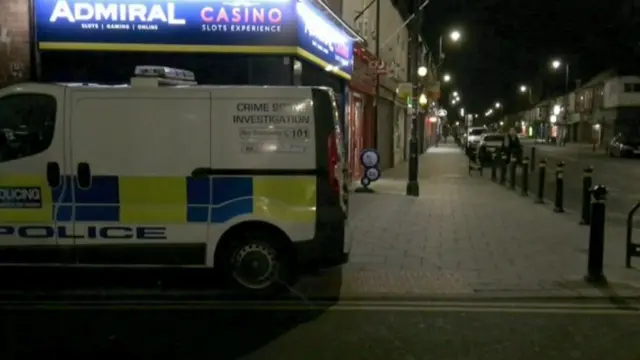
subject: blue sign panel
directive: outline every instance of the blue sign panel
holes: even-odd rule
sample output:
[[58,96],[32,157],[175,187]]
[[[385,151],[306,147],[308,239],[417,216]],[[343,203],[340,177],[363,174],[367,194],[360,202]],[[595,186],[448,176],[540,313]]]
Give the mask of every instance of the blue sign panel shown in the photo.
[[338,70],[348,74],[352,74],[353,64],[353,39],[348,36],[344,31],[330,21],[324,14],[308,1],[304,0],[298,0],[296,4],[296,11],[298,18],[298,46],[303,50],[320,59],[334,69],[328,69],[326,70],[334,71]]
[[[124,44],[126,49],[135,49],[134,45],[145,45],[148,51],[150,45],[211,46],[234,46],[238,47],[265,46],[296,46],[296,17],[294,5],[291,0],[183,0],[179,1],[147,0],[105,0],[101,1],[79,0],[35,0],[35,16],[38,41],[41,47],[47,43],[70,44],[65,48],[87,48],[86,44],[102,45],[106,48],[114,50],[118,48],[109,44]],[[92,49],[100,49],[100,46],[91,46]],[[73,44],[85,44],[74,47]],[[161,46],[156,46],[157,50],[161,50]]]

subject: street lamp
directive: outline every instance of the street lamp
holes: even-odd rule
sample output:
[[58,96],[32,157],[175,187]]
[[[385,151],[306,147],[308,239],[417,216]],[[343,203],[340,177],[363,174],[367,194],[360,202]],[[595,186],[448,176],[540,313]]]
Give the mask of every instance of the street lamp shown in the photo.
[[449,35],[452,41],[457,42],[461,37],[461,33],[459,31],[455,30],[449,34]]
[[[568,62],[564,62],[565,80],[565,94],[568,94],[569,90],[569,74],[570,70]],[[558,70],[562,67],[563,63],[560,59],[555,59],[551,61],[551,66],[553,70]]]
[[464,108],[460,108],[460,116],[463,117],[464,117],[465,112]]
[[445,83],[447,83],[451,81],[451,76],[448,74],[444,74],[443,79]]
[[427,74],[427,68],[424,66],[420,66],[418,69],[418,76],[421,78],[425,77]]
[[[454,30],[449,33],[449,38],[454,42],[458,42],[461,38],[461,32],[457,30]],[[443,51],[443,38],[442,34],[439,38],[439,57],[440,63],[445,57],[445,55]]]
[[422,105],[423,106],[427,104],[428,100],[425,94],[421,94],[418,101],[420,105]]
[[458,97],[459,96],[457,91],[455,91],[451,94],[455,97]]
[[495,108],[497,109],[501,108],[501,104],[500,102],[496,102],[495,104]]
[[[559,127],[557,137],[561,141],[557,142],[560,146],[564,146],[564,142],[563,140],[567,131],[565,127],[568,115],[567,110],[569,102],[568,100],[569,94],[569,74],[570,72],[569,63],[565,61],[564,64],[565,80],[564,103],[565,112],[560,125],[564,125]],[[560,59],[552,60],[551,65],[554,70],[560,69],[563,63]],[[556,119],[560,117],[556,115]]]
[[520,93],[526,93],[528,94],[529,106],[531,106],[533,101],[532,100],[532,90],[530,86],[524,85],[520,85],[519,89]]

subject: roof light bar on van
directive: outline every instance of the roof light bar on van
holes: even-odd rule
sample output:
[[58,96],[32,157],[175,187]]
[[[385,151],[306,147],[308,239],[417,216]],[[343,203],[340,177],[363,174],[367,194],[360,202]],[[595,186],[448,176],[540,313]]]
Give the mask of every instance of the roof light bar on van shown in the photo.
[[135,75],[141,77],[150,77],[166,79],[171,80],[190,81],[195,81],[195,75],[193,72],[186,70],[161,66],[152,66],[146,65],[144,66],[137,66],[135,69]]

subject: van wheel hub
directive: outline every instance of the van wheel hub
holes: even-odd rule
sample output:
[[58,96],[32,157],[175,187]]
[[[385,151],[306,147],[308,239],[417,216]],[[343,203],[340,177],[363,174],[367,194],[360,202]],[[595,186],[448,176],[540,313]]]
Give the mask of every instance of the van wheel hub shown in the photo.
[[244,245],[237,250],[233,259],[233,277],[243,286],[250,289],[262,289],[271,285],[277,276],[278,264],[276,258],[276,251],[266,244],[253,243]]

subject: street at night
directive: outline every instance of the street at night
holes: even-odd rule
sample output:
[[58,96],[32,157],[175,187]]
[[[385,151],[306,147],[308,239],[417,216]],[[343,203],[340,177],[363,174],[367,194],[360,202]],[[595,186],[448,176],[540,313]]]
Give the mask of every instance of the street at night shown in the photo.
[[477,300],[419,301],[348,301],[341,303],[264,303],[242,304],[207,302],[121,303],[55,303],[14,305],[1,311],[2,358],[25,358],[44,353],[55,359],[99,353],[103,358],[124,357],[139,354],[144,358],[172,357],[193,358],[205,356],[220,359],[336,359],[515,359],[637,359],[640,346],[636,340],[640,332],[640,313],[635,302],[614,304],[603,301],[535,301],[502,299],[498,301]]
[[[0,0],[0,360],[47,359],[377,360],[640,360],[640,245],[627,244],[627,215],[640,200],[640,160],[621,157],[640,154],[640,21],[637,1],[582,0],[578,5],[555,1],[475,0],[245,0],[241,1],[145,0]],[[511,180],[501,184],[482,163],[496,153],[509,157],[531,156],[532,172],[513,165]],[[592,166],[595,189],[590,225],[582,223],[584,170]],[[555,170],[563,163],[563,209],[553,207],[557,191]],[[538,162],[546,159],[543,201],[534,201],[539,187]],[[632,224],[640,232],[640,214]]]

